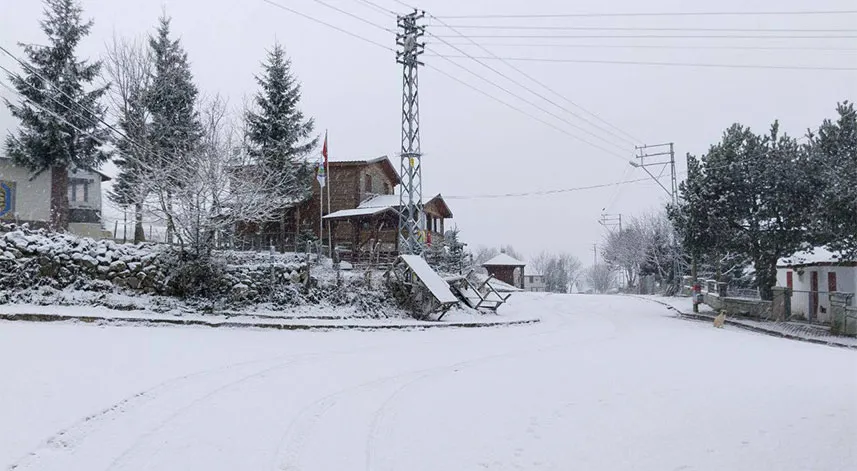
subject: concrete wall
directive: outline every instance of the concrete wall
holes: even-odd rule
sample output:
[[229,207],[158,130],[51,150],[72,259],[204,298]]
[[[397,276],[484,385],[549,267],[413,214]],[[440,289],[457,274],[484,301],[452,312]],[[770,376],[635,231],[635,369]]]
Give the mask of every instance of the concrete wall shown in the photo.
[[2,217],[3,221],[48,221],[50,216],[50,171],[44,172],[30,182],[31,173],[27,169],[13,164],[10,159],[0,158],[0,180],[7,184],[11,183],[15,185],[14,198],[14,211]]

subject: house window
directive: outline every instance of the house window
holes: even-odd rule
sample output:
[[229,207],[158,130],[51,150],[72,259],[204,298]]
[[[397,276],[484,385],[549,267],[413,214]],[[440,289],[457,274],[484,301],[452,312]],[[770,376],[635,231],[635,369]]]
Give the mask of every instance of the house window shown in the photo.
[[372,177],[369,173],[364,176],[364,192],[367,193],[372,193]]
[[89,181],[81,179],[73,179],[69,180],[68,195],[69,202],[74,203],[82,203],[89,202]]

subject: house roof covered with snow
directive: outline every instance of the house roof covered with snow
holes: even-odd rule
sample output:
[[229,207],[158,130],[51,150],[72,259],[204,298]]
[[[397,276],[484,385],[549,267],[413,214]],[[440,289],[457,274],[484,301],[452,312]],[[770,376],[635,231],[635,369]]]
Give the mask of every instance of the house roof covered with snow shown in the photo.
[[362,202],[358,206],[358,208],[391,208],[398,207],[400,202],[400,195],[390,194],[385,195],[376,195]]
[[827,266],[836,265],[857,266],[857,260],[853,259],[845,258],[839,253],[831,251],[823,247],[817,247],[798,252],[790,256],[779,259],[776,265],[781,268],[811,266]]
[[501,253],[488,261],[482,264],[482,266],[525,266],[526,263],[516,259],[512,257],[505,253]]

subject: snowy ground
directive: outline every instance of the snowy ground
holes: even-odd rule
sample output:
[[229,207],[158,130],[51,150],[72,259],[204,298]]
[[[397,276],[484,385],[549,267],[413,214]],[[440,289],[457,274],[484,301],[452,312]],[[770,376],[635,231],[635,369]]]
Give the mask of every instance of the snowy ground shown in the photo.
[[541,324],[507,328],[377,332],[296,332],[196,328],[102,327],[90,325],[0,322],[0,465],[18,470],[485,470],[537,469],[556,470],[857,470],[857,356],[856,352],[677,320],[673,311],[646,300],[617,296],[516,294],[508,310],[542,315]]

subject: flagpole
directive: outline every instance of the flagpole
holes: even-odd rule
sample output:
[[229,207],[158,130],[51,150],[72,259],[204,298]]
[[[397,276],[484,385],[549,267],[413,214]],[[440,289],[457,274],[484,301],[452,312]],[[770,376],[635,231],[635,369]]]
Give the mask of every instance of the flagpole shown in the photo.
[[[332,212],[330,190],[332,182],[331,177],[328,157],[329,151],[327,145],[327,129],[325,135],[325,148],[324,146],[325,153],[324,157],[325,161],[327,184],[328,213],[329,214]],[[332,220],[328,220],[329,255],[332,260],[333,258]]]

